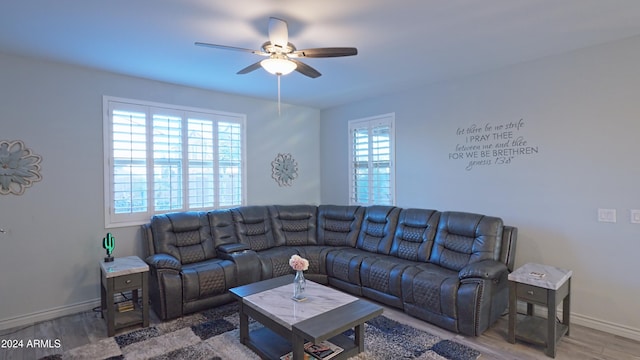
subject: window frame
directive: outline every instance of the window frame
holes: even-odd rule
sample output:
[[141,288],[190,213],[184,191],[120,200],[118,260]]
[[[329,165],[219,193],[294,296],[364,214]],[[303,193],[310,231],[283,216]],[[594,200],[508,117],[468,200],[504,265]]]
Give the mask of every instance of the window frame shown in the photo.
[[[388,205],[395,206],[396,202],[395,185],[395,113],[390,113],[364,118],[356,119],[348,121],[348,129],[349,167],[348,171],[349,181],[349,205],[355,205],[365,206],[376,205]],[[373,139],[372,129],[381,126],[388,126],[389,132],[389,189],[390,203],[377,203],[373,188],[374,180],[374,175],[372,171],[374,162],[373,157],[374,153],[371,146]],[[368,138],[367,143],[369,148],[368,155],[368,202],[357,201],[356,196],[356,159],[357,155],[354,145],[354,131],[358,129],[366,129],[368,130]]]
[[[103,115],[104,197],[104,210],[105,228],[113,228],[139,225],[148,222],[153,215],[162,213],[186,211],[202,211],[246,205],[247,187],[246,121],[246,115],[215,110],[109,96],[104,95],[103,100]],[[146,211],[116,214],[114,208],[115,189],[114,164],[116,160],[114,156],[114,136],[112,110],[118,110],[134,112],[143,112],[145,116],[145,135],[146,153],[144,161],[146,168]],[[154,144],[154,115],[167,116],[181,116],[181,122],[181,167],[181,195],[182,203],[180,208],[173,208],[169,210],[156,210],[154,202],[155,185],[154,180],[155,173]],[[193,160],[189,157],[188,126],[191,120],[200,120],[211,121],[213,125],[213,176],[213,183],[214,201],[213,206],[201,207],[189,207],[189,162]],[[218,129],[221,123],[239,124],[240,130],[240,193],[240,203],[226,206],[220,206],[221,194],[220,196],[221,183],[219,175],[221,169],[220,160],[219,143],[222,138],[218,133]]]

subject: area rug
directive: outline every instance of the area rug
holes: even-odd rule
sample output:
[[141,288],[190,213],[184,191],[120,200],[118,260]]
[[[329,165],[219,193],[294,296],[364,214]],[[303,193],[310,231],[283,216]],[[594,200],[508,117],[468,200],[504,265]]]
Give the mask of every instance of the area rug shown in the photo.
[[[41,360],[76,359],[170,360],[177,359],[202,360],[215,360],[260,359],[255,353],[239,343],[239,324],[238,305],[233,303],[141,329],[134,330],[66,351],[62,353],[45,357]],[[381,315],[365,323],[365,352],[349,360],[423,359],[442,360],[471,360],[480,358],[479,352],[464,345],[437,337],[428,333],[400,323]],[[260,327],[259,323],[251,321],[250,330]],[[353,331],[346,331],[346,335],[353,337]]]

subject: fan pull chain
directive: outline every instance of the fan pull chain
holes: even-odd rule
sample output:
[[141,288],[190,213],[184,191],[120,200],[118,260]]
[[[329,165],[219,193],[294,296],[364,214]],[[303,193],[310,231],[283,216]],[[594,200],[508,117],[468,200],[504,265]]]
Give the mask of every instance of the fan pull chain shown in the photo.
[[281,103],[280,86],[280,81],[281,75],[279,74],[277,74],[278,90],[278,115],[281,116]]

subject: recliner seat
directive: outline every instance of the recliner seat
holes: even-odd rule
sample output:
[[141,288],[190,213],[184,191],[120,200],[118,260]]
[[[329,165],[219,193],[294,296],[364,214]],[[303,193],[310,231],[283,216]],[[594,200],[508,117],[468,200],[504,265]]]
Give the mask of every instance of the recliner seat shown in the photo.
[[[452,331],[463,332],[482,333],[500,314],[492,314],[489,308],[481,313],[488,315],[480,317],[480,312],[476,310],[484,306],[483,297],[491,300],[492,281],[501,279],[486,280],[481,278],[474,278],[467,280],[462,277],[465,268],[474,264],[480,264],[484,261],[491,261],[493,265],[498,266],[507,275],[507,265],[497,262],[500,252],[503,224],[501,219],[482,215],[457,212],[445,212],[441,215],[432,251],[428,263],[417,265],[402,273],[403,305],[406,312]],[[464,328],[469,322],[477,325],[475,329]],[[466,304],[460,308],[459,303]]]
[[152,294],[162,293],[164,295],[152,297],[152,305],[155,312],[162,318],[169,318],[224,303],[230,300],[228,289],[237,285],[236,266],[232,261],[218,258],[215,250],[208,218],[205,213],[191,212],[157,215],[151,224],[154,246],[157,250],[157,254],[151,256],[146,262],[153,264],[150,268],[150,288]]
[[399,214],[398,221],[390,250],[388,255],[380,255],[366,258],[362,261],[360,273],[363,295],[367,297],[395,307],[402,308],[402,274],[408,268],[414,266],[418,263],[427,261],[432,247],[440,213],[434,210],[418,209],[402,209]]
[[397,220],[400,209],[392,206],[373,206],[366,208],[359,235],[354,248],[342,249],[338,251],[332,251],[327,254],[327,273],[329,277],[329,284],[341,289],[362,297],[362,289],[361,276],[360,272],[362,263],[366,258],[373,257],[379,254],[385,255],[389,253],[393,237],[397,224]]

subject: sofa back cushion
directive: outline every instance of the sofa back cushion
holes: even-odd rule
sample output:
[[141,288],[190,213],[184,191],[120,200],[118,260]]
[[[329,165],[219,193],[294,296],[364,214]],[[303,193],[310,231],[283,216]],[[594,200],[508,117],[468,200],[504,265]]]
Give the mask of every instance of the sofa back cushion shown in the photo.
[[183,264],[187,264],[202,261],[216,257],[216,253],[211,235],[210,228],[206,213],[202,212],[180,212],[155,215],[151,220],[151,228],[156,253],[163,253],[171,255],[178,259]]
[[399,214],[401,209],[393,206],[370,206],[366,208],[362,225],[357,242],[356,247],[369,252],[383,254],[389,254],[392,242],[394,236],[398,221]]
[[274,237],[284,239],[285,245],[289,246],[310,245],[317,245],[317,236],[316,232],[317,220],[317,207],[312,205],[291,205],[285,206],[279,205],[269,206],[269,207]]
[[248,245],[252,250],[259,251],[269,249],[276,246],[284,245],[284,239],[278,238],[277,242],[273,235],[269,213],[267,206],[245,206],[231,209],[232,216],[235,223],[236,235],[241,243]]
[[208,219],[215,248],[221,245],[240,242],[237,237],[234,223],[230,209],[220,209],[218,210],[212,210],[207,213]]
[[317,233],[317,240],[319,245],[340,246],[355,247],[363,220],[365,208],[358,206],[324,205],[318,206]]
[[391,248],[390,255],[409,260],[421,262],[427,262],[431,252],[440,216],[440,212],[434,210],[409,208],[400,210],[398,222]]
[[433,248],[429,261],[454,271],[458,271],[469,264],[488,259],[499,260],[503,226],[503,219],[483,215],[461,212],[443,212],[440,218]]

